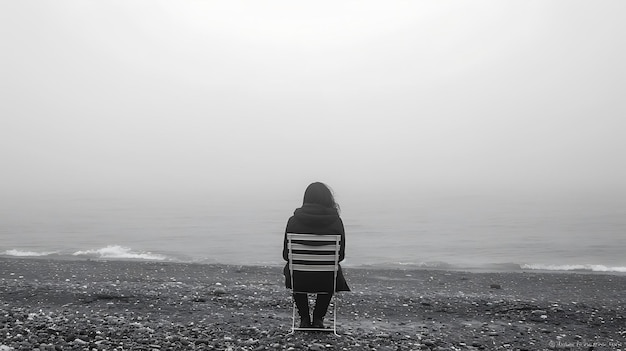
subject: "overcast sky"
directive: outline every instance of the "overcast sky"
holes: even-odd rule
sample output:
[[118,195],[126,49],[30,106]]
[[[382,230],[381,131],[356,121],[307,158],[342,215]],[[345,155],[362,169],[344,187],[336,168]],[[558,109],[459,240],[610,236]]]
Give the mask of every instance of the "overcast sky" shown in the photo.
[[215,191],[261,187],[268,189],[297,188],[300,192],[310,181],[323,180],[340,192],[359,192],[368,186],[395,191],[410,189],[470,187],[626,188],[626,1],[155,1],[4,1],[0,3],[0,130],[1,192],[65,191]]

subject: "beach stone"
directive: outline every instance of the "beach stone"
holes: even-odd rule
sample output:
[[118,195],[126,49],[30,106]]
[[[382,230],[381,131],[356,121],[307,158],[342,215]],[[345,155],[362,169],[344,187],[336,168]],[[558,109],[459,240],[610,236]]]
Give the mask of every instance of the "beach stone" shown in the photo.
[[422,344],[427,345],[425,346],[431,347],[435,345],[435,342],[434,341],[429,339],[426,339],[422,341]]
[[88,344],[88,342],[83,340],[79,338],[76,338],[72,341],[76,344],[83,345]]
[[317,343],[315,343],[311,345],[310,344],[309,349],[311,351],[324,351],[326,349],[324,345]]
[[194,341],[195,345],[202,345],[200,344],[209,345],[211,344],[211,341],[207,339],[198,339]]
[[213,294],[216,296],[221,296],[227,294],[227,291],[225,289],[221,288],[216,288],[218,289],[213,290]]

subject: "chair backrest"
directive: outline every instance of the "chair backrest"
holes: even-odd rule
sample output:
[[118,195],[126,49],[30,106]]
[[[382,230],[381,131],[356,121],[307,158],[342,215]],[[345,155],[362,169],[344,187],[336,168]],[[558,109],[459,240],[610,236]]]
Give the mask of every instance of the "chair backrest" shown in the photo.
[[287,240],[289,260],[289,267],[291,274],[291,285],[294,292],[306,292],[310,293],[327,292],[336,291],[336,282],[339,265],[339,255],[341,235],[337,234],[309,234],[287,233]]

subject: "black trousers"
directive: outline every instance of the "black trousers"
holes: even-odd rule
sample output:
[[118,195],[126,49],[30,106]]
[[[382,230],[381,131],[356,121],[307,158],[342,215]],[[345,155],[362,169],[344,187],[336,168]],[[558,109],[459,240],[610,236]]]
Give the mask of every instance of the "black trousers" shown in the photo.
[[[333,293],[329,293],[327,294],[317,294],[316,298],[315,305],[313,312],[313,320],[318,320],[323,319],[326,313],[330,303]],[[300,317],[306,320],[310,320],[310,316],[309,307],[308,297],[306,293],[294,293],[293,295]]]

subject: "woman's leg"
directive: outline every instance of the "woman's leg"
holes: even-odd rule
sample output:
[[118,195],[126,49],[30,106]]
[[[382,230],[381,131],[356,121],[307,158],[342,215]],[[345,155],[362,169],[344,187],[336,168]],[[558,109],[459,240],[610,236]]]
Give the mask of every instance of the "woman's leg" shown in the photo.
[[331,292],[327,294],[317,294],[316,301],[313,313],[313,328],[324,328],[323,319],[326,313],[333,295]]
[[309,309],[308,297],[306,293],[294,293],[293,296],[299,314],[301,319],[300,327],[302,328],[306,327],[310,327],[311,323]]

